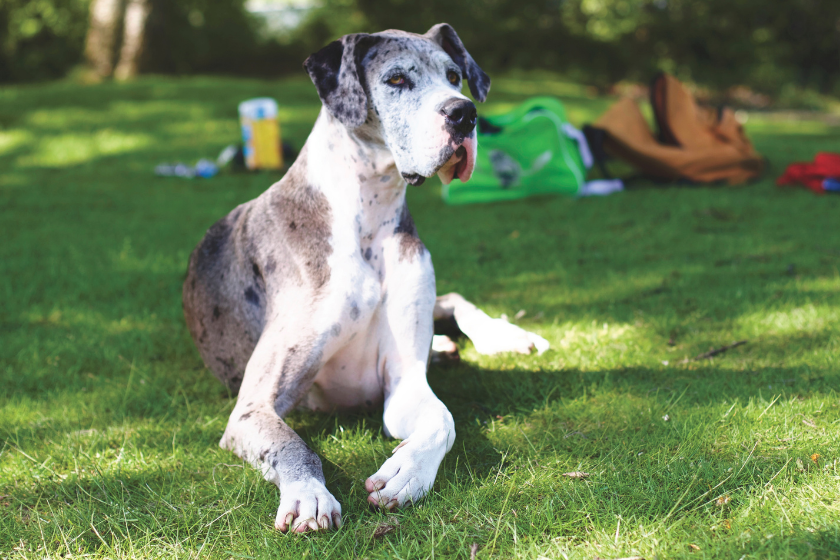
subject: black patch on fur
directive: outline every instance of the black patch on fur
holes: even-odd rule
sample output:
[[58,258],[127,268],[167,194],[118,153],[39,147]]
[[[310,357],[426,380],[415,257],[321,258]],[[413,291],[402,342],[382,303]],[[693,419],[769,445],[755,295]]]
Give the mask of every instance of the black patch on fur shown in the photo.
[[232,227],[228,224],[227,217],[225,217],[213,224],[208,230],[204,238],[199,247],[200,252],[203,260],[212,260],[218,257],[222,251],[230,236]]
[[257,293],[254,289],[254,287],[248,287],[244,293],[245,299],[251,304],[256,306],[260,306],[260,299]]
[[381,37],[360,33],[343,36],[339,41],[333,42],[307,58],[303,65],[312,80],[324,105],[336,118],[349,128],[357,128],[365,122],[368,114],[368,102],[365,90],[365,77],[361,62],[371,47],[381,41]]
[[[216,361],[221,365],[221,372],[216,372],[221,374],[220,379],[226,382],[227,385],[232,387],[235,386],[237,391],[241,382],[241,374],[236,370],[235,363],[231,360],[216,356]],[[217,371],[215,367],[213,371]]]
[[350,314],[350,318],[354,321],[358,320],[358,319],[360,315],[360,311],[357,302],[353,301],[351,304]]
[[317,52],[309,56],[304,63],[304,67],[309,74],[320,96],[324,98],[333,94],[338,88],[339,71],[344,51],[344,47],[341,40],[337,40],[330,43]]
[[416,256],[422,255],[425,251],[425,246],[418,237],[416,228],[407,206],[404,204],[401,211],[400,220],[397,226],[394,230],[394,234],[400,238],[400,262],[404,259],[412,259]]

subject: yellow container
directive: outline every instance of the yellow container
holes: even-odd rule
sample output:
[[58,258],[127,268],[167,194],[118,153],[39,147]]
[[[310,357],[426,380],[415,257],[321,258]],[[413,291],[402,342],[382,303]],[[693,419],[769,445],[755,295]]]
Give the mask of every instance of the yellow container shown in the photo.
[[278,110],[277,102],[270,98],[257,98],[242,102],[239,106],[240,120],[244,145],[243,149],[247,168],[252,170],[261,169],[279,169],[283,165],[279,122],[277,118]]

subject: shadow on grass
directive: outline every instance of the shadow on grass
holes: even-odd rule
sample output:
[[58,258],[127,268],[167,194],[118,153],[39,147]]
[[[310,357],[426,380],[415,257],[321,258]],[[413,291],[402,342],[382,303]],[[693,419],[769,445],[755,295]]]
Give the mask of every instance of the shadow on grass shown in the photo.
[[[819,528],[785,527],[780,534],[770,521],[761,528],[739,525],[737,520],[772,497],[772,481],[778,477],[807,488],[817,470],[808,460],[808,427],[788,425],[773,414],[797,415],[783,407],[797,395],[819,396],[812,383],[830,373],[816,370],[810,382],[795,381],[775,408],[771,396],[761,399],[753,382],[756,374],[766,381],[792,375],[784,367],[751,375],[720,369],[664,371],[633,367],[622,371],[499,371],[464,364],[430,370],[430,383],[454,414],[459,438],[445,459],[429,502],[430,512],[458,511],[458,503],[469,503],[471,510],[497,515],[500,501],[523,517],[515,523],[519,532],[547,545],[560,534],[566,546],[587,543],[593,531],[619,516],[631,525],[658,527],[687,521],[712,525],[714,538],[760,553],[772,538],[784,539],[791,548],[818,555],[836,552],[840,543],[840,524],[828,522]],[[102,472],[92,458],[126,445],[122,431],[67,437],[99,439],[72,445],[78,464],[68,477],[56,463],[33,464],[37,482],[12,491],[14,518],[6,522],[30,528],[39,516],[60,547],[58,527],[73,534],[74,547],[89,551],[118,542],[149,543],[183,533],[182,546],[218,548],[230,524],[249,527],[247,533],[270,546],[282,545],[270,527],[278,500],[277,491],[253,469],[214,447],[218,427],[184,426],[190,432],[188,457],[177,456],[169,429],[184,422],[183,410],[173,416],[151,406],[123,410],[126,425],[146,420],[167,427],[136,436],[125,452],[125,472],[116,464]],[[343,504],[350,534],[362,539],[361,550],[378,550],[386,544],[371,540],[369,523],[382,517],[367,511],[362,481],[387,455],[394,444],[382,438],[380,412],[331,415],[296,411],[289,422],[322,457],[329,487]],[[470,518],[452,524],[484,543],[492,537],[492,527]],[[423,532],[429,513],[423,508],[398,513],[405,526]],[[173,458],[151,464],[138,463],[138,452],[152,454],[172,448]],[[577,470],[589,472],[588,480],[565,479],[562,473]],[[744,447],[741,431],[747,431],[755,445]],[[330,535],[318,541],[325,546],[340,537]],[[137,400],[155,400],[156,395],[140,393]],[[760,423],[769,410],[770,425]],[[722,506],[715,499],[730,497]]]

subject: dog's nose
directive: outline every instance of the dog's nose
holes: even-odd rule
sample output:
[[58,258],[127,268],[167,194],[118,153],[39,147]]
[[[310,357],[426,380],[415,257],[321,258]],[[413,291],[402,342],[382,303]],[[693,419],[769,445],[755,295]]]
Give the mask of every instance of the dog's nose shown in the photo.
[[452,98],[445,103],[441,108],[441,112],[445,117],[447,129],[451,132],[455,132],[466,135],[472,132],[476,125],[477,113],[475,105],[470,101],[466,99],[456,98]]

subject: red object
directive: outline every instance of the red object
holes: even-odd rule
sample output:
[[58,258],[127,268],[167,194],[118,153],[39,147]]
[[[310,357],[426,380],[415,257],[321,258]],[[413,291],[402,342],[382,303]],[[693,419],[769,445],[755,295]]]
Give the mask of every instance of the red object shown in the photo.
[[823,185],[825,179],[830,178],[840,178],[840,154],[821,152],[816,155],[813,163],[795,163],[788,166],[784,173],[777,181],[777,186],[802,184],[813,191],[821,194],[825,192]]

